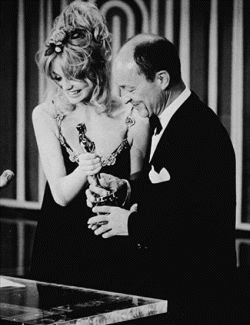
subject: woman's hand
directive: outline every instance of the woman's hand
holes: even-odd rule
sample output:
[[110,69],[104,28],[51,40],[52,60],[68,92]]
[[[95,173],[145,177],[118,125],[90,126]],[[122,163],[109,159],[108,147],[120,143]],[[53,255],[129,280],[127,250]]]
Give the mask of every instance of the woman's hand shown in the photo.
[[100,156],[99,158],[96,154],[97,153],[83,153],[79,155],[79,168],[87,175],[85,176],[89,176],[97,174],[101,169],[102,168]]

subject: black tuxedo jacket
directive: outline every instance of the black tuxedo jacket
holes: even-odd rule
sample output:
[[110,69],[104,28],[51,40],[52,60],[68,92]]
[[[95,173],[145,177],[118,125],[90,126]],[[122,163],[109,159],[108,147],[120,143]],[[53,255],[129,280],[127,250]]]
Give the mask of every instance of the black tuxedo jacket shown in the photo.
[[[141,288],[134,292],[167,299],[174,297],[197,298],[206,296],[210,298],[222,293],[230,281],[225,278],[230,276],[235,268],[235,248],[234,239],[236,198],[235,179],[235,156],[232,144],[229,136],[216,114],[209,108],[192,92],[190,96],[176,112],[171,119],[164,132],[150,162],[146,162],[141,178],[135,183],[131,183],[133,200],[138,203],[138,211],[131,214],[128,223],[129,236],[138,243],[138,248],[134,254],[133,269],[131,279],[135,279],[134,288]],[[171,177],[168,181],[152,184],[148,175],[153,165],[158,174],[164,167]]]

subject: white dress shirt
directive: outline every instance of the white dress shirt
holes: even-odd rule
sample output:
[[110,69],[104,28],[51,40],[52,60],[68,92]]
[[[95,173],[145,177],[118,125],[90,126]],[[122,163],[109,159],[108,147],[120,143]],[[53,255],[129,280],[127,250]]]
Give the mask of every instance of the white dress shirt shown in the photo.
[[154,134],[152,138],[151,144],[150,157],[149,161],[151,161],[152,157],[154,153],[158,143],[162,135],[170,120],[174,114],[178,109],[187,99],[191,94],[190,88],[186,87],[184,91],[167,107],[166,107],[162,113],[158,116],[161,124],[162,128],[161,132],[158,134]]

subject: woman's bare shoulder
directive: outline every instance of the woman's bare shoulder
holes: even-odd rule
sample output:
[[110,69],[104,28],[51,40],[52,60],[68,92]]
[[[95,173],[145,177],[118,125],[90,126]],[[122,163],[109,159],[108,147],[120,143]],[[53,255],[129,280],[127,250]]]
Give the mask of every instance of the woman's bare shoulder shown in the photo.
[[130,117],[133,121],[133,127],[131,127],[131,133],[135,133],[140,130],[143,132],[149,132],[149,119],[140,116],[136,109],[133,109],[133,107],[130,103],[126,104],[124,104],[120,97],[113,97],[111,115],[114,119],[115,118],[119,119],[123,121],[128,119],[126,118]]
[[36,106],[33,110],[32,115],[35,119],[36,117],[40,118],[55,118],[56,114],[56,112],[53,103],[51,102],[46,101]]
[[33,123],[35,127],[39,126],[52,129],[52,130],[56,132],[57,128],[56,127],[56,111],[54,106],[52,102],[51,103],[46,101],[46,102],[40,104],[35,107],[32,112],[32,117]]
[[132,116],[137,124],[141,125],[147,128],[148,126],[149,128],[149,119],[146,117],[141,117],[137,110],[135,109],[133,109],[132,114]]
[[138,110],[133,109],[131,114],[132,124],[129,129],[128,137],[130,142],[137,143],[148,143],[150,138],[150,130],[149,119],[144,117],[141,117],[137,111]]

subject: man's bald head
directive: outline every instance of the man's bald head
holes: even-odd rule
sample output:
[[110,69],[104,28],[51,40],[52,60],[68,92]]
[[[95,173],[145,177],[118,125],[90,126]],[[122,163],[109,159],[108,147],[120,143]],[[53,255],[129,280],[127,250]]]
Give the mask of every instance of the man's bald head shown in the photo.
[[138,34],[129,39],[121,48],[118,53],[116,59],[123,59],[126,61],[133,60],[133,56],[136,46],[140,45],[140,44],[153,42],[157,40],[163,39],[162,37],[154,34],[150,34],[142,33],[143,34]]
[[125,67],[126,65],[129,70],[132,66],[136,66],[139,74],[144,74],[148,81],[153,81],[156,73],[162,70],[167,71],[170,77],[170,84],[175,85],[181,82],[181,71],[180,62],[177,50],[172,43],[165,38],[154,34],[146,34],[142,33],[144,34],[139,34],[131,38],[122,46],[117,55],[114,62],[114,67],[119,70],[119,67]]

